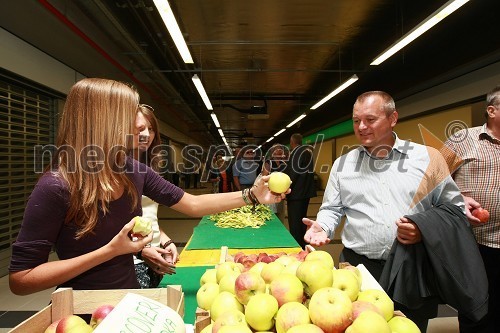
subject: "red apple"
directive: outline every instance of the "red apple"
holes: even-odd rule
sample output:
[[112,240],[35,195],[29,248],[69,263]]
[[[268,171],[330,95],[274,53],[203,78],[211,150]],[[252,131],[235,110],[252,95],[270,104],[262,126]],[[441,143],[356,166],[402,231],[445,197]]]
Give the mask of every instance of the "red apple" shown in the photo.
[[489,219],[489,213],[487,210],[480,207],[481,208],[479,208],[472,210],[471,214],[475,217],[479,219],[481,223],[484,223],[488,221]]
[[91,327],[95,329],[100,323],[114,308],[114,306],[110,305],[100,305],[92,314],[92,315],[90,323]]
[[65,333],[74,332],[72,333],[81,332],[92,332],[93,329],[87,324],[85,320],[80,317],[76,315],[70,315],[61,319],[58,324],[56,329],[56,333]]
[[247,271],[242,273],[236,278],[235,283],[235,295],[238,301],[242,304],[246,305],[250,299],[252,297],[257,294],[264,293],[266,292],[266,283],[262,277],[258,273],[251,271]]

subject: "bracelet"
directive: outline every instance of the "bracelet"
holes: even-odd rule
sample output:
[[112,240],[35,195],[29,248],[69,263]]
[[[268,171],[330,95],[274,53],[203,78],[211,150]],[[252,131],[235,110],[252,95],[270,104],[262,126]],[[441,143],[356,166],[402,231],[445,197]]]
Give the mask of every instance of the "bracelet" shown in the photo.
[[249,189],[247,188],[242,191],[242,197],[246,205],[251,205],[252,203],[249,199],[248,192],[249,194]]
[[168,241],[161,245],[161,248],[165,249],[165,248],[171,244],[172,244],[174,243],[172,239],[169,239]]
[[257,204],[261,204],[260,203],[258,199],[251,189],[249,189],[249,196],[253,202],[254,206]]

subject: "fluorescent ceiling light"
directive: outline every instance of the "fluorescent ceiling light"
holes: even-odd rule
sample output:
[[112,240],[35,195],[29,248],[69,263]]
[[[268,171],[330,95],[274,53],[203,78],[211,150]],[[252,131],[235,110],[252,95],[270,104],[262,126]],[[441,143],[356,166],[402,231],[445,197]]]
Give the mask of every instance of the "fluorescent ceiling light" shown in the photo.
[[190,64],[194,63],[186,43],[175,18],[175,17],[167,0],[153,0],[155,5],[171,36],[184,62]]
[[345,82],[333,91],[318,102],[309,109],[313,110],[317,108],[336,95],[356,81],[358,80],[358,75],[354,75],[351,77]]
[[214,123],[218,129],[219,127],[220,129],[220,124],[219,122],[216,114],[212,112],[211,115],[212,118]]
[[273,137],[276,137],[285,131],[287,129],[282,129],[273,135],[275,136]]
[[218,130],[221,137],[224,138],[224,135],[222,129],[219,128]]
[[443,19],[469,1],[470,0],[450,0],[410,31],[401,38],[385,51],[374,60],[370,65],[378,65],[383,62],[417,38],[438,23]]
[[298,117],[293,121],[286,126],[286,128],[289,128],[301,120],[305,117],[306,117],[306,114],[305,113],[303,114]]
[[198,91],[198,92],[206,106],[208,110],[213,110],[213,108],[204,88],[202,83],[197,74],[194,74],[192,78],[192,80]]
[[271,141],[275,138],[273,137],[275,136],[271,137],[267,140],[266,139],[266,143]]

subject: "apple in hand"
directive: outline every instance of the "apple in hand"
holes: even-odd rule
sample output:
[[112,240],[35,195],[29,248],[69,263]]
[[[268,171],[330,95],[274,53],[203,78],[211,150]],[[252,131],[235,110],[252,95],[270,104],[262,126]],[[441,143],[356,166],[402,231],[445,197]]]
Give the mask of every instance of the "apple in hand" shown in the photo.
[[212,321],[216,321],[219,316],[225,312],[231,309],[235,309],[244,312],[244,307],[236,298],[231,292],[223,291],[218,294],[213,301],[210,310],[210,314]]
[[488,221],[490,216],[489,211],[480,207],[479,208],[473,209],[471,212],[472,216],[473,216],[479,219],[481,223],[484,223]]
[[311,297],[309,304],[309,313],[311,322],[321,328],[326,333],[332,333],[343,332],[352,322],[352,302],[346,293],[338,289],[331,287],[327,287],[317,290]]
[[317,251],[313,251],[308,254],[307,255],[304,260],[307,261],[313,260],[317,260],[321,261],[324,265],[332,269],[334,268],[334,261],[332,256],[328,252],[321,250],[315,250]]
[[280,275],[271,282],[269,289],[270,294],[274,296],[277,300],[280,307],[288,302],[302,302],[304,297],[304,290],[303,285],[300,279],[295,275],[287,273]]
[[386,333],[391,333],[391,329],[389,325],[381,315],[375,312],[371,311],[366,311],[361,313],[345,331],[345,333],[365,333],[369,332]]
[[216,269],[214,268],[210,269],[208,269],[204,272],[200,278],[200,285],[201,287],[204,283],[211,282],[217,283],[216,273]]
[[108,305],[102,305],[95,309],[91,316],[90,325],[94,330],[114,308],[114,306],[112,305],[106,304]]
[[332,268],[325,266],[321,260],[306,260],[300,264],[296,271],[296,275],[302,282],[304,286],[304,290],[307,295],[311,296],[318,290],[325,287],[331,287],[333,283],[333,273]]
[[400,316],[395,316],[389,320],[388,324],[392,331],[392,333],[421,333],[420,329],[418,327],[412,320],[406,317]]
[[294,326],[289,329],[286,333],[324,333],[324,331],[320,328],[317,326],[313,324],[302,324],[300,325]]
[[269,178],[268,183],[269,190],[275,193],[280,193],[278,194],[284,193],[288,190],[291,184],[291,180],[289,176],[285,173],[276,171],[271,173]]
[[152,231],[152,224],[150,220],[143,218],[139,216],[137,216],[133,218],[134,224],[132,231],[132,235],[139,235],[145,237],[151,233]]
[[219,285],[213,282],[208,282],[204,284],[198,289],[198,290],[196,294],[196,298],[198,306],[203,309],[208,311],[210,308],[214,299],[219,293]]
[[389,321],[393,317],[394,313],[394,304],[390,297],[383,291],[378,289],[367,289],[359,292],[357,300],[370,302],[378,307],[386,321]]
[[275,316],[278,310],[278,302],[275,297],[269,294],[265,293],[261,293],[251,297],[248,302],[245,308],[245,317],[246,321],[250,327],[257,331],[264,331],[269,330],[274,327],[275,323]]
[[338,269],[333,271],[333,282],[332,287],[339,289],[347,293],[352,302],[357,299],[361,284],[360,285],[360,281],[353,271],[343,269]]
[[362,312],[367,311],[373,311],[380,314],[381,315],[383,315],[379,308],[372,303],[367,301],[357,300],[352,303],[353,308],[352,315],[354,321]]
[[262,277],[256,272],[247,271],[242,273],[236,278],[235,283],[235,294],[238,301],[242,304],[247,304],[251,298],[255,295],[267,292],[266,291],[266,283]]
[[303,324],[310,324],[309,310],[306,306],[299,302],[288,302],[280,307],[276,315],[276,319],[275,326],[277,333],[286,333],[291,327]]
[[242,311],[235,309],[231,309],[221,314],[213,324],[211,333],[217,333],[221,327],[226,326],[235,326],[242,325],[247,326],[244,313]]
[[85,320],[80,317],[76,315],[70,315],[62,318],[59,322],[56,328],[56,333],[70,333],[68,332],[77,333],[83,333],[92,332],[93,330],[91,326],[87,324]]

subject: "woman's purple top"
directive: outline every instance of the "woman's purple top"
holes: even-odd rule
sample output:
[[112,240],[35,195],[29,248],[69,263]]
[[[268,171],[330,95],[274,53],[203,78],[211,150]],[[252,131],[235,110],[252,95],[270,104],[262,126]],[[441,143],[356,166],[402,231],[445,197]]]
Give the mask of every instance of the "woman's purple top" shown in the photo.
[[[142,215],[142,209],[140,205],[140,199],[142,195],[146,195],[157,202],[166,206],[171,206],[179,202],[185,192],[164,179],[151,169],[129,157],[127,161],[126,171],[138,191],[139,207],[132,208],[132,201],[125,191],[119,199],[112,201],[109,205],[109,210],[106,215],[100,214],[94,232],[76,241],[75,236],[76,229],[74,223],[68,224],[64,223],[69,203],[69,194],[66,183],[53,172],[48,172],[42,175],[30,196],[25,211],[24,217],[18,237],[12,247],[12,256],[9,271],[14,272],[33,268],[48,261],[48,256],[54,245],[58,256],[62,260],[79,256],[95,250],[107,244],[133,217]],[[135,272],[132,254],[126,254],[114,258],[95,267],[64,283],[61,287],[71,287],[75,289],[116,289],[139,288]]]

